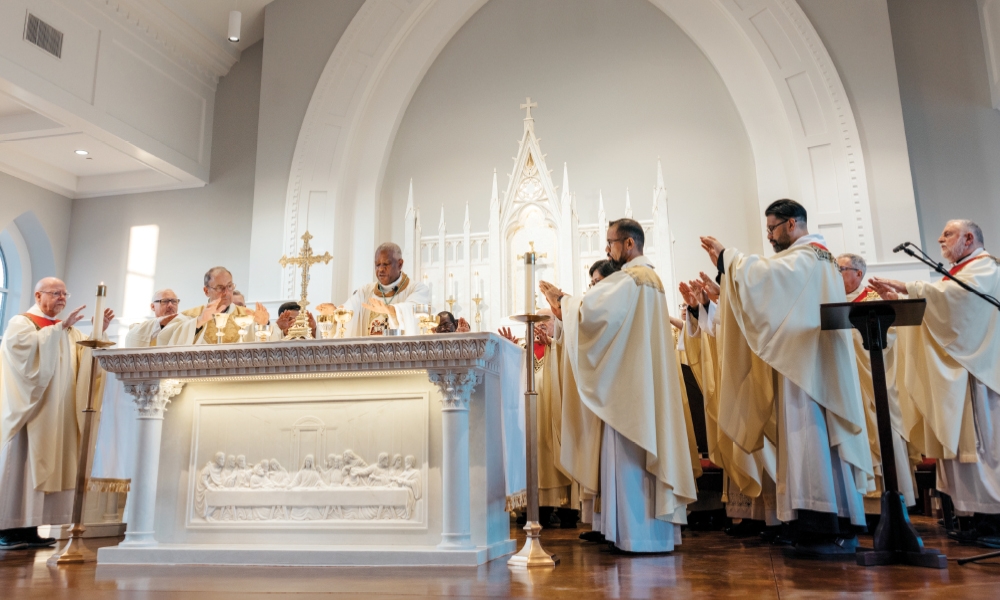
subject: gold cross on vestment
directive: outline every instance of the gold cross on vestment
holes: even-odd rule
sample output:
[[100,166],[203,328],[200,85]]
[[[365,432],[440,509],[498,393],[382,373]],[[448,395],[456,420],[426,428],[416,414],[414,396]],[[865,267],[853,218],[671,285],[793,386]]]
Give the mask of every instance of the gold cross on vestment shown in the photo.
[[304,316],[306,307],[308,305],[307,296],[307,289],[309,278],[309,270],[312,265],[319,263],[327,264],[333,257],[328,251],[322,255],[314,255],[309,241],[314,237],[307,231],[306,231],[301,238],[303,241],[298,256],[292,257],[283,256],[278,263],[283,267],[293,266],[301,268],[301,286],[300,315]]
[[526,98],[526,103],[520,104],[520,109],[526,109],[527,113],[526,120],[533,119],[530,112],[531,108],[537,108],[538,104],[531,102],[530,96]]

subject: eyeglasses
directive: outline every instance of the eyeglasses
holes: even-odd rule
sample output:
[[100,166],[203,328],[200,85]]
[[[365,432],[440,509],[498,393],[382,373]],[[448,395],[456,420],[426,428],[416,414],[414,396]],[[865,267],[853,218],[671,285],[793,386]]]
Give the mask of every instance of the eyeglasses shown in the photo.
[[616,239],[606,239],[607,247],[609,247],[614,243],[619,242],[623,242],[627,239],[630,239],[628,238],[620,238]]
[[772,226],[768,226],[766,227],[768,234],[772,234],[775,229],[780,226],[789,221],[789,219],[785,219],[780,222]]
[[175,305],[179,305],[181,299],[160,299],[151,301],[154,303],[160,304]]
[[839,271],[842,273],[848,271],[856,271],[860,273],[863,272],[859,269],[851,267],[839,267]]
[[217,293],[223,293],[227,291],[231,292],[235,290],[235,287],[233,283],[231,283],[225,286],[215,286],[213,287],[207,286],[207,288]]
[[40,293],[49,294],[57,298],[69,299],[71,295],[69,292],[60,292],[44,291],[40,291]]

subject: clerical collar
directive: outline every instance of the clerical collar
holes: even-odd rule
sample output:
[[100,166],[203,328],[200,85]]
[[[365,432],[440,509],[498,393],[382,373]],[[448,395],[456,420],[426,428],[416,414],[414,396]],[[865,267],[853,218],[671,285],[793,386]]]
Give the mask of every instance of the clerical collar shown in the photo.
[[978,248],[957,262],[952,265],[957,266],[967,262],[986,252],[984,248]]
[[47,319],[51,320],[56,319],[58,315],[51,317],[43,312],[40,308],[36,302],[31,308],[26,311],[27,313]]
[[395,281],[387,286],[383,286],[380,282],[377,282],[377,286],[382,293],[384,294],[396,291],[400,285],[403,279],[404,275],[401,271],[399,278]]
[[815,243],[827,248],[827,245],[824,236],[818,233],[814,233],[812,234],[808,234],[799,238],[792,243],[790,247],[791,248]]
[[632,267],[641,266],[645,266],[652,269],[655,269],[655,267],[649,259],[645,255],[641,255],[635,258],[634,258],[621,267],[622,269]]

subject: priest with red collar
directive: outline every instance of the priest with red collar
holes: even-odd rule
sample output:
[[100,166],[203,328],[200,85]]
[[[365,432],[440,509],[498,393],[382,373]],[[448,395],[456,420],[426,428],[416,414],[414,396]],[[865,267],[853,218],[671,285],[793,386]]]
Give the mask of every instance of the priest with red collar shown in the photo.
[[948,221],[938,241],[943,258],[951,264],[950,276],[936,282],[904,282],[873,278],[871,284],[886,300],[901,294],[928,301],[923,323],[918,327],[900,328],[897,343],[902,349],[904,384],[899,392],[905,431],[926,456],[938,459],[937,489],[950,496],[959,515],[972,515],[970,526],[953,535],[960,540],[1000,548],[1000,310],[958,285],[958,280],[983,293],[996,297],[1000,296],[1000,259],[986,252],[981,228],[971,220]]
[[769,439],[777,448],[776,501],[778,519],[790,524],[797,550],[806,555],[853,555],[857,545],[856,528],[865,526],[863,494],[874,489],[874,476],[853,346],[849,331],[821,331],[820,304],[846,301],[843,283],[822,235],[808,233],[806,209],[797,202],[785,199],[774,202],[765,210],[767,237],[776,253],[771,256],[745,254],[710,237],[701,237],[702,245],[721,272],[719,359],[719,428],[745,453],[759,451]]
[[[39,281],[35,289],[35,305],[25,313],[13,317],[6,328],[0,348],[0,551],[53,545],[56,540],[38,537],[38,525],[70,523],[82,425],[81,412],[87,404],[91,362],[89,350],[76,344],[89,337],[73,326],[83,318],[84,305],[76,308],[61,321],[57,318],[66,306],[69,295],[62,280],[50,277]],[[114,317],[114,312],[107,308],[100,323],[102,332]],[[98,388],[104,383],[102,371],[95,379]]]

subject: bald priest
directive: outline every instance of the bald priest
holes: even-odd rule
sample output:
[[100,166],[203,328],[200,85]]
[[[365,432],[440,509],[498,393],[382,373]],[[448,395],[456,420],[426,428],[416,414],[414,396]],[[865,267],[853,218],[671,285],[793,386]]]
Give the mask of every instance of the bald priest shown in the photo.
[[[58,319],[70,296],[63,282],[55,278],[44,278],[35,287],[35,304],[26,313],[14,316],[9,322],[0,345],[0,550],[12,550],[52,545],[56,540],[38,537],[37,526],[70,523],[77,470],[83,411],[87,404],[91,362],[89,350],[76,344],[89,337],[73,326],[83,318],[84,305],[76,308],[62,320]],[[113,311],[105,309],[101,334],[114,317]],[[99,393],[104,378],[101,370],[94,381]]]
[[1000,260],[986,251],[982,230],[976,223],[966,220],[954,220],[947,223],[938,241],[943,258],[952,265],[948,277],[933,283],[918,281],[908,283],[872,277],[871,284],[882,297],[892,300],[900,294],[927,300],[923,323],[918,327],[900,328],[898,334],[904,382],[899,395],[904,430],[927,457],[938,459],[937,489],[950,496],[958,513],[971,516],[971,527],[963,528],[958,540],[1000,548],[1000,310],[958,285],[957,280],[995,298],[1000,297]]

